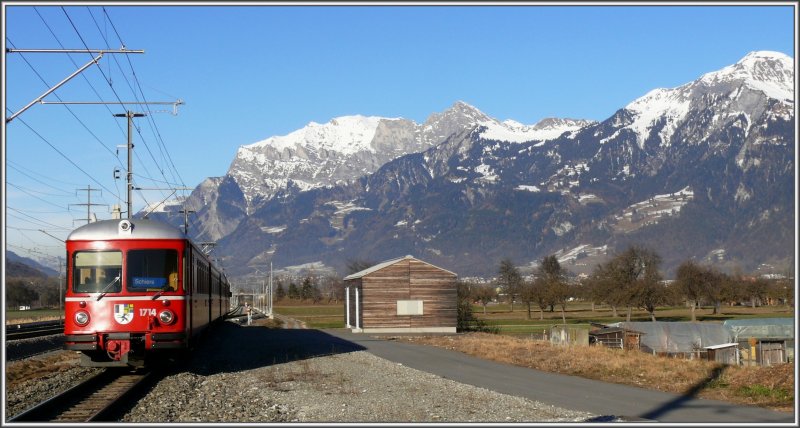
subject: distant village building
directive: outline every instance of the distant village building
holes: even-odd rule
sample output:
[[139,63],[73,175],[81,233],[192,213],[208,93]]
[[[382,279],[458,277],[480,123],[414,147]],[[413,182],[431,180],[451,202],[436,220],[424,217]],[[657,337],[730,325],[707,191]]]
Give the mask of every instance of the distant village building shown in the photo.
[[425,333],[430,332],[455,333],[457,324],[457,301],[456,274],[408,255],[404,257],[386,261],[345,277],[345,325],[353,331],[370,333],[401,332]]

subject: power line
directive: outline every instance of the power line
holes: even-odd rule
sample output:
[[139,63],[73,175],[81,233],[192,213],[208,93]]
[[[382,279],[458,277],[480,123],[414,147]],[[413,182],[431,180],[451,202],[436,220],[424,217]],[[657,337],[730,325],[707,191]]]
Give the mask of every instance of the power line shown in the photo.
[[[160,141],[160,146],[163,147],[163,151],[162,155],[166,154],[167,159],[172,167],[170,171],[175,173],[181,185],[185,187],[184,181],[183,180],[174,164],[156,124],[148,105],[147,107],[149,115],[148,117],[152,123],[152,128],[157,135],[157,141]],[[136,74],[130,58],[128,58],[128,62],[132,75],[141,95],[146,102],[146,98],[143,90],[142,90],[140,82]],[[103,8],[103,12],[115,33],[122,46],[126,45],[125,44],[104,6]],[[119,66],[118,62],[115,57],[115,61]],[[173,175],[173,179],[176,179],[175,175]],[[92,16],[94,20],[93,13]],[[97,25],[96,20],[95,23]]]
[[[39,13],[38,8],[34,7],[34,9],[39,17],[61,48],[64,49],[65,47],[52,29],[41,14]],[[95,94],[101,100],[103,99],[96,89],[85,75],[81,75],[92,90]],[[115,124],[124,136],[124,131],[117,121],[114,121]],[[74,61],[70,55],[67,55],[70,61],[77,67],[77,63]],[[113,114],[108,106],[105,106],[109,113]],[[97,140],[102,144],[98,138]]]
[[[32,194],[27,191],[23,188],[12,183],[8,182],[6,183],[16,188],[30,196],[41,201],[59,208],[64,209],[64,207],[55,204],[49,201]],[[68,209],[65,211],[68,212]]]
[[[66,230],[70,230],[70,228],[60,226],[38,219],[12,207],[7,207],[7,209],[14,211],[37,222],[42,223],[48,226],[51,226],[57,228]],[[7,215],[17,218],[21,220],[30,222],[32,221],[27,219],[16,216],[8,212]]]
[[52,185],[49,185],[41,180],[37,180],[33,175],[35,175],[42,179],[53,181],[59,184],[65,184],[69,186],[80,186],[80,184],[74,183],[70,183],[63,180],[57,180],[53,178],[43,174],[37,171],[35,171],[9,159],[6,159],[6,161],[11,168],[17,170],[22,174],[32,179],[52,188],[69,193],[66,190],[60,189]]
[[[20,231],[39,231],[44,230],[42,229],[37,229],[21,228],[7,225],[6,228],[8,229]],[[54,229],[43,229],[45,230],[52,230]]]
[[[114,154],[91,130],[69,107],[65,105],[67,109],[73,116],[95,139],[99,143],[107,150],[113,155]],[[25,56],[20,53],[20,56],[23,60],[47,87],[51,87],[27,59]],[[15,47],[8,37],[6,37],[7,41],[14,47]],[[53,95],[58,99],[61,100],[57,93]]]
[[[75,25],[70,16],[62,5],[61,9],[65,15],[87,51],[90,50],[86,42],[80,32]],[[103,76],[103,77],[118,101],[122,104],[124,104],[116,90],[114,88],[109,79],[103,71],[101,67],[98,66],[98,70]],[[137,131],[142,138],[142,142],[156,165],[158,167],[158,163],[150,150],[149,146],[137,127]],[[143,167],[149,175],[149,172],[143,162]],[[89,52],[90,57],[94,58],[94,56]],[[138,99],[134,92],[134,98]],[[128,86],[132,88],[129,81]],[[126,80],[127,82],[127,77],[124,76]]]
[[[88,177],[102,188],[109,192],[113,194],[113,192],[101,183],[95,179],[67,156],[59,150],[51,143],[23,120],[19,118],[19,122],[23,123],[26,127],[59,154],[69,162],[77,169]],[[116,196],[119,197],[119,195]]]
[[101,206],[106,204],[96,204],[91,202],[91,191],[100,191],[100,189],[92,189],[90,185],[85,189],[77,189],[76,191],[87,191],[87,203],[70,204],[72,205],[85,206],[87,207],[87,215],[86,220],[88,225],[92,220],[91,213],[91,206]]
[[71,196],[71,194],[64,190],[48,184],[28,174],[16,167],[12,165],[7,166],[16,171],[20,174],[29,178],[35,181],[44,186],[54,190],[63,194],[58,194],[48,193],[40,191],[29,189],[35,193],[43,194],[48,196],[61,197]]

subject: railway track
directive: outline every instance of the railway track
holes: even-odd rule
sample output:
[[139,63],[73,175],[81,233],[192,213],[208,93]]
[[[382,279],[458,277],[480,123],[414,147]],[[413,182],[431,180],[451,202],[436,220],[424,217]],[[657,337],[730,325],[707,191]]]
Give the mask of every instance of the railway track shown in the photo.
[[6,325],[6,340],[14,340],[45,336],[55,334],[62,334],[64,331],[64,325],[63,320],[57,320],[55,321],[45,321],[20,324],[12,324]]
[[135,403],[138,399],[137,395],[156,378],[155,371],[132,371],[128,369],[107,369],[102,372],[90,378],[68,390],[41,403],[9,419],[8,422],[92,422],[113,421],[118,420],[122,413]]

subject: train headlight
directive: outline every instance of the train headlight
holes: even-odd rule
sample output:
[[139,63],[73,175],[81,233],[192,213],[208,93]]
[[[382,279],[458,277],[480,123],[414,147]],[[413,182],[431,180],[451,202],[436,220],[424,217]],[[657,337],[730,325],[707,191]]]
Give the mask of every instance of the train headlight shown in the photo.
[[175,318],[173,312],[168,310],[164,310],[159,313],[159,320],[164,324],[171,324],[174,320]]
[[75,313],[74,319],[76,324],[80,326],[84,326],[88,324],[90,318],[88,313],[84,311],[79,311]]

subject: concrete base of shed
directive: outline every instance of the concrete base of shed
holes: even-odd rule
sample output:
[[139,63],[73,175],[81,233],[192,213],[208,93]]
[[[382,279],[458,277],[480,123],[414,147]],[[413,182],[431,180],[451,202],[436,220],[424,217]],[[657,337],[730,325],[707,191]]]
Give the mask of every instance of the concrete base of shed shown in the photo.
[[431,327],[409,328],[381,328],[354,328],[350,331],[354,333],[456,333],[456,327]]

